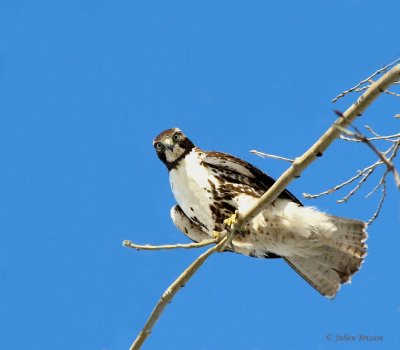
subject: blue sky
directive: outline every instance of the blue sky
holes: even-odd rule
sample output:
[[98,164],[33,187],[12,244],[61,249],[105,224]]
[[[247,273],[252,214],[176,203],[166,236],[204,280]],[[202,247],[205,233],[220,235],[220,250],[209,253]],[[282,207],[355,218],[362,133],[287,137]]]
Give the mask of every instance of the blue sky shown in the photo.
[[[104,350],[127,349],[163,291],[201,251],[138,252],[121,247],[124,239],[157,244],[187,241],[171,222],[168,209],[174,204],[166,171],[152,150],[152,138],[164,129],[179,126],[199,147],[228,152],[249,160],[276,178],[288,165],[277,161],[260,159],[248,152],[252,149],[293,157],[305,151],[334,120],[333,108],[344,110],[356,99],[351,95],[334,106],[330,101],[334,96],[400,55],[399,1],[316,1],[93,1],[2,0],[0,4],[0,165],[0,282],[0,348],[5,349],[85,349]],[[369,255],[360,273],[331,301],[324,299],[280,260],[258,260],[232,254],[214,254],[166,310],[143,349],[359,349],[393,349],[400,346],[399,223],[399,196],[390,180],[389,195],[379,219],[369,230]],[[337,142],[289,188],[300,197],[302,192],[319,192],[347,178],[376,159],[365,146]],[[307,202],[333,214],[367,220],[376,207],[378,195],[366,201],[363,196],[377,182],[378,176],[348,204],[337,205],[338,195]],[[356,125],[369,124],[383,134],[399,131],[393,115],[399,112],[399,99],[383,95]],[[385,336],[379,344],[367,342],[330,343],[326,336],[339,334]]]

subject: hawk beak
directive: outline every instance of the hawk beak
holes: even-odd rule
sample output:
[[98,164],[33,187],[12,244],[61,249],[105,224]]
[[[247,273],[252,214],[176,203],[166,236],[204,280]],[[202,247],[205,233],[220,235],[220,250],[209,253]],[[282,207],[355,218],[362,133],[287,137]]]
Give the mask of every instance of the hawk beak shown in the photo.
[[166,148],[167,149],[171,151],[173,150],[174,144],[171,138],[166,138],[164,141],[164,145]]

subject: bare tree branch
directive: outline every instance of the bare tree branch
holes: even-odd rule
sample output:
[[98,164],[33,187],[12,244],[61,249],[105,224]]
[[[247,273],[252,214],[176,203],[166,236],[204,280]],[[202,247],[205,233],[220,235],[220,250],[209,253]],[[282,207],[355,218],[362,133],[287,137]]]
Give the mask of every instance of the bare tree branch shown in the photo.
[[[399,174],[392,161],[387,158],[384,153],[380,152],[369,139],[358,130],[354,125],[350,125],[355,131],[356,132],[351,132],[348,130],[344,128],[337,126],[340,130],[348,136],[350,136],[355,139],[359,140],[367,145],[380,159],[386,166],[388,171],[393,173],[396,185],[399,190],[400,188],[400,178]],[[400,139],[396,142],[399,143]]]
[[367,167],[360,171],[353,177],[332,188],[317,194],[315,194],[303,193],[303,197],[307,199],[313,199],[318,198],[324,195],[327,195],[339,190],[353,182],[361,177],[361,182],[365,176],[366,177],[367,177],[372,174],[376,167],[383,163],[380,161],[378,161],[372,165]]
[[230,243],[236,233],[251,220],[260,213],[272,202],[273,202],[292,180],[299,176],[303,170],[307,168],[313,161],[320,157],[335,139],[339,136],[340,132],[337,127],[346,127],[356,118],[361,115],[368,106],[384,91],[392,84],[400,78],[400,65],[397,65],[372,84],[360,98],[343,114],[345,118],[339,118],[322,136],[313,146],[300,157],[295,159],[291,167],[283,173],[270,189],[261,197],[257,203],[244,213],[239,213],[236,221],[230,226],[228,235],[223,237],[221,241],[215,246],[210,248],[192,263],[165,292],[153,310],[148,320],[143,328],[130,348],[130,350],[135,350],[140,349],[142,345],[151,332],[158,319],[165,308],[175,295],[190,279],[205,261],[210,256],[215,252],[224,250],[225,246]]
[[280,160],[286,161],[291,163],[295,160],[287,158],[281,156],[273,155],[262,152],[256,150],[252,150],[249,152],[257,155],[263,158],[268,158]]
[[400,94],[398,93],[393,92],[388,90],[385,90],[385,93],[393,96],[400,97]]
[[[397,138],[398,140],[400,137],[400,133],[396,134],[383,136],[380,135],[375,137],[371,137],[367,138],[369,142],[370,141],[374,141],[381,140],[392,142],[397,142]],[[356,142],[363,142],[362,140],[355,138],[351,138],[341,135],[340,134],[340,138],[347,141]],[[365,127],[368,129],[368,128],[366,125]],[[392,140],[393,139],[394,139],[396,140]]]
[[218,244],[210,248],[202,254],[168,287],[159,300],[151,313],[149,318],[130,348],[130,350],[136,350],[140,349],[144,342],[151,333],[152,330],[165,308],[170,303],[173,298],[185,285],[206,260],[210,256],[215,252],[220,250],[225,243],[227,237],[224,237]]
[[[392,62],[383,67],[379,69],[368,77],[358,83],[358,84],[351,88],[341,93],[332,100],[333,104],[334,103],[338,100],[343,97],[347,94],[353,91],[362,91],[368,88],[369,87],[364,87],[360,89],[358,88],[364,84],[370,82],[372,82],[372,79],[381,73],[387,70],[388,68],[393,66],[400,62],[400,57]],[[393,82],[393,83],[397,84],[397,82]]]
[[345,196],[341,199],[336,202],[338,203],[346,203],[361,187],[372,173],[374,169],[375,168],[373,168],[368,171],[368,172],[363,174],[360,180],[356,186]]
[[[318,194],[310,194],[302,193],[305,199],[316,198],[330,194],[347,186],[356,180],[359,180],[356,186],[345,196],[336,202],[339,203],[345,203],[357,192],[375,170],[380,166],[386,166],[386,170],[375,187],[364,197],[368,198],[380,188],[382,187],[382,194],[376,210],[368,222],[369,226],[377,218],[381,210],[386,196],[387,186],[386,182],[388,173],[393,173],[397,188],[400,182],[398,172],[394,166],[393,160],[396,156],[400,143],[400,134],[383,136],[381,135],[369,126],[365,125],[365,128],[375,137],[368,137],[363,134],[356,128],[352,126],[356,131],[356,133],[351,132],[346,129],[341,130],[346,136],[340,135],[340,138],[352,142],[361,142],[370,143],[373,141],[386,141],[391,143],[391,145],[385,152],[380,152],[373,144],[372,147],[375,153],[379,152],[378,156],[379,160],[360,171],[353,177],[332,188]],[[386,159],[386,162],[382,159]]]
[[370,225],[373,223],[380,213],[387,193],[386,181],[383,181],[382,186],[382,194],[378,204],[378,206],[375,212],[366,224]]
[[189,249],[203,247],[209,245],[217,243],[217,239],[209,239],[201,242],[195,243],[184,244],[162,245],[155,246],[146,244],[147,245],[140,245],[136,244],[129,240],[127,240],[123,241],[123,246],[130,248],[132,248],[138,250],[162,250],[183,249]]

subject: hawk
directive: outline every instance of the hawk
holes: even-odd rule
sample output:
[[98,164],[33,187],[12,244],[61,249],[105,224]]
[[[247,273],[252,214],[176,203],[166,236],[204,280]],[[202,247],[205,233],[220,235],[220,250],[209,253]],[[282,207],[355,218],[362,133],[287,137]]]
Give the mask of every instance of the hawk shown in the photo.
[[[266,209],[247,224],[244,229],[237,233],[227,250],[257,258],[282,258],[302,277],[323,296],[334,297],[343,283],[350,282],[352,275],[358,271],[366,255],[366,222],[334,216],[320,212],[312,207],[305,207],[289,190],[285,190]],[[202,150],[194,145],[190,139],[177,127],[162,132],[154,139],[153,144],[159,158],[167,166],[172,191],[177,203],[171,210],[171,217],[177,228],[193,241],[198,242],[214,237],[215,231],[222,232],[226,227],[225,221],[237,212],[242,213],[256,202],[274,184],[274,179],[247,162],[226,153]]]

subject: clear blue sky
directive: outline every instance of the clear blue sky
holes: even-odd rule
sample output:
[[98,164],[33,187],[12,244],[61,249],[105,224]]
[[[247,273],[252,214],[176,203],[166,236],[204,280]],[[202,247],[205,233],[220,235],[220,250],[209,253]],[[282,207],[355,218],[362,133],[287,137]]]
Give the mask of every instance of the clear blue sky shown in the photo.
[[[139,252],[121,247],[122,240],[130,239],[140,243],[164,243],[187,242],[171,222],[168,211],[174,203],[164,166],[159,162],[152,147],[152,138],[164,129],[179,126],[200,147],[228,152],[249,160],[276,178],[287,166],[279,161],[259,159],[247,151],[256,149],[292,157],[307,149],[334,120],[333,108],[346,109],[356,98],[351,95],[334,107],[329,101],[337,94],[400,55],[399,1],[348,0],[312,1],[199,1],[1,0],[0,5],[0,324],[0,349],[82,349],[105,350],[127,349],[165,288],[201,251]],[[144,349],[375,349],[400,349],[399,220],[399,196],[390,180],[388,200],[377,222],[370,228],[369,255],[360,273],[331,301],[324,299],[281,261],[253,259],[233,254],[220,254],[212,257],[165,311]],[[289,187],[296,194],[321,191],[349,177],[376,158],[365,146],[337,142],[325,155]],[[306,202],[330,213],[367,220],[374,210],[378,195],[367,201],[363,197],[373,183],[346,205],[335,204],[337,196]],[[357,124],[368,123],[383,134],[399,131],[393,115],[400,112],[400,100],[384,95]],[[339,344],[327,341],[328,334],[385,336],[379,344],[358,341]]]

